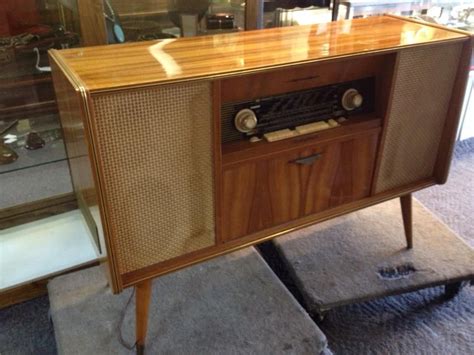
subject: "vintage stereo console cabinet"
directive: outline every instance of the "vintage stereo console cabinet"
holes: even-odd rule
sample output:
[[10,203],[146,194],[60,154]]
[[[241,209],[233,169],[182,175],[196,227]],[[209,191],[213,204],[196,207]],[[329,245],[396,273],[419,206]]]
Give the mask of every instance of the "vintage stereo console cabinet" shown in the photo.
[[98,239],[105,238],[110,285],[115,293],[135,285],[137,308],[137,349],[143,352],[152,279],[183,267],[269,239],[300,228],[400,196],[408,249],[412,247],[411,212],[411,192],[436,184],[444,184],[447,178],[471,55],[471,36],[466,33],[391,16],[384,16],[319,25],[282,28],[212,36],[83,48],[50,52],[55,87],[75,190],[86,220]]

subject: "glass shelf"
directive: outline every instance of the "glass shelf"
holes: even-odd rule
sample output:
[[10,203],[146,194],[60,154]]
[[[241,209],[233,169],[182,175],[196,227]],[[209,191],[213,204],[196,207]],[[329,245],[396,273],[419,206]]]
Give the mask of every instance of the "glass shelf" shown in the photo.
[[[9,173],[16,171],[39,166],[64,160],[66,159],[66,154],[61,134],[59,120],[57,115],[51,115],[39,116],[27,118],[19,119],[16,124],[1,136],[3,143],[15,152],[18,156],[17,160],[11,163],[0,165],[0,174]],[[34,150],[30,150],[25,147],[27,134],[31,132],[36,132],[43,139],[45,143],[44,147]],[[0,120],[0,130],[10,122]]]
[[178,37],[185,36],[185,37],[236,31],[245,29],[245,2],[238,0],[165,0],[133,2],[122,0],[104,0],[109,42],[122,42],[116,33],[110,33],[113,24],[119,24],[123,31],[125,41],[147,40]]

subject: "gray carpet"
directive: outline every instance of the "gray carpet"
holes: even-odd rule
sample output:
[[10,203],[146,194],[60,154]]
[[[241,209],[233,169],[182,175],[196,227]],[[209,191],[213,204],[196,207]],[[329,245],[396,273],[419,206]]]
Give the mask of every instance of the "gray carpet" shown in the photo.
[[399,200],[395,199],[350,214],[315,225],[276,239],[273,241],[283,261],[293,276],[305,300],[305,304],[311,313],[319,313],[339,306],[438,285],[450,282],[474,279],[474,251],[445,225],[415,200],[413,206],[414,248],[407,251]]
[[474,229],[473,225],[474,221],[473,217],[474,213],[474,137],[470,139],[460,142],[456,148],[449,178],[446,184],[437,186],[417,192],[415,196],[419,201],[434,213],[469,244],[474,248]]
[[[474,331],[464,322],[457,319],[474,318],[474,288],[466,288],[455,298],[448,302],[440,302],[441,288],[437,287],[400,296],[394,296],[381,300],[343,307],[331,311],[320,327],[328,338],[329,345],[335,354],[454,354],[462,347],[463,354],[473,354],[474,345],[472,339]],[[458,145],[449,180],[446,185],[434,187],[415,194],[421,202],[432,210],[463,238],[472,244],[472,217],[474,210],[472,204],[473,198],[474,138]],[[52,327],[47,320],[49,305],[47,296],[5,309],[0,311],[0,354],[5,355],[18,354],[31,355],[56,354],[55,340]],[[415,338],[411,335],[411,323],[420,329],[427,329],[433,338],[443,337],[447,338],[454,337],[460,344],[457,349],[441,351],[432,348],[428,337],[424,344],[414,343]],[[449,195],[455,208],[446,208],[446,197],[440,197],[445,188],[455,192]],[[459,216],[465,216],[469,223],[461,223]],[[380,322],[387,322],[391,327],[380,327]],[[460,330],[460,333],[450,333],[454,330]],[[378,353],[374,349],[386,349]],[[461,194],[456,191],[468,191]],[[423,351],[423,346],[430,350]],[[433,326],[431,332],[429,325]]]
[[[238,251],[154,280],[147,341],[147,354],[320,354],[326,347],[326,338],[302,308],[273,273],[253,247]],[[51,311],[59,353],[67,355],[96,354],[133,354],[119,343],[118,328],[122,312],[126,309],[122,332],[128,344],[134,344],[134,303],[125,308],[132,290],[128,289],[119,295],[113,295],[108,286],[102,267],[95,267],[55,278],[48,284],[51,306]]]
[[339,308],[329,312],[326,319],[320,326],[328,339],[330,348],[335,355],[356,354],[382,354],[401,355],[410,354],[445,355],[465,355],[474,354],[474,287],[465,288],[456,298],[449,301],[443,300],[443,287],[427,289],[399,296],[392,296],[374,301]]
[[49,320],[48,312],[49,308],[49,301],[47,295],[28,302],[0,310],[0,355],[56,355],[56,345],[53,328]]

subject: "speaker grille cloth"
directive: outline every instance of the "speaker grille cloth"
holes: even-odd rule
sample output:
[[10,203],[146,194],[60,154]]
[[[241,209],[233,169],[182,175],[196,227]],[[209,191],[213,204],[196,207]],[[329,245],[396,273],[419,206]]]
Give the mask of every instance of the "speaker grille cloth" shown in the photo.
[[193,83],[142,89],[115,93],[102,94],[94,98],[96,116],[97,148],[103,168],[103,184],[108,208],[106,212],[114,244],[115,257],[118,261],[119,272],[123,274],[197,250],[215,245],[213,196],[211,91],[209,83]]
[[432,176],[449,104],[460,57],[462,44],[450,44],[449,45],[422,47],[404,50],[400,52],[400,57],[397,77],[395,81],[392,104],[389,110],[387,130],[380,170],[376,183],[376,192],[381,192],[427,178]]

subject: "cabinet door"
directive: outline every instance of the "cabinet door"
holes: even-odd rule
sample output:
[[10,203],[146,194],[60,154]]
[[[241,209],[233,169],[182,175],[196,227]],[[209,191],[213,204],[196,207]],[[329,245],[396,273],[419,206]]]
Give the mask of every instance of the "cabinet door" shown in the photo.
[[317,213],[336,206],[369,196],[371,185],[378,138],[378,132],[365,134],[342,141],[332,142],[289,151],[263,159],[259,159],[225,168],[223,174],[223,240],[228,241],[308,215]]

